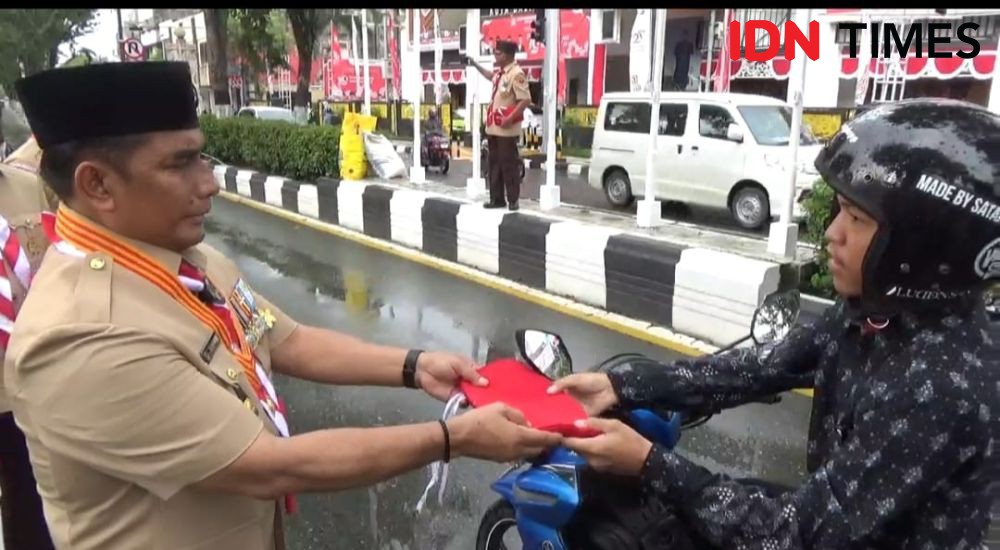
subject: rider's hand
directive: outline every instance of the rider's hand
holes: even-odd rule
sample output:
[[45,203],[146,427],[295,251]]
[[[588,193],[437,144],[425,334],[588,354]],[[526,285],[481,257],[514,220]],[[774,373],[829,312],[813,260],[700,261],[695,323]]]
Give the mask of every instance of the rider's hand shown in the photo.
[[561,443],[562,435],[529,428],[523,415],[520,411],[500,403],[495,403],[488,406],[470,411],[448,421],[449,431],[451,437],[453,454],[502,462],[510,461],[537,456],[543,451]]
[[468,358],[449,353],[439,352],[425,352],[419,356],[416,367],[415,383],[429,395],[442,401],[448,400],[460,381],[464,379],[478,386],[486,386],[488,383],[486,379],[480,375],[474,362]]
[[600,436],[588,438],[565,438],[562,444],[584,456],[589,464],[597,470],[623,475],[639,476],[652,448],[652,444],[631,428],[618,420],[593,418],[575,423],[581,428],[590,428],[603,432]]
[[618,400],[607,374],[603,373],[581,373],[570,375],[556,381],[548,389],[549,394],[553,394],[564,391],[581,403],[589,416],[598,416],[609,408],[617,404]]

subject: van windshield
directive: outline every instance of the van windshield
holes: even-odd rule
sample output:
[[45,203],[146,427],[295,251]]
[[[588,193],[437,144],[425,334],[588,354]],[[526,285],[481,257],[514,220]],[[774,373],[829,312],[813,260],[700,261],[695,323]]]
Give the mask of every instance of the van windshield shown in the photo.
[[[791,108],[782,106],[769,105],[738,106],[739,111],[745,120],[756,141],[761,145],[788,145],[792,114]],[[804,123],[801,127],[801,138],[800,145],[813,145],[819,142]]]
[[284,110],[263,110],[263,109],[256,112],[258,118],[264,120],[269,120],[291,122],[295,122],[296,120],[292,112]]

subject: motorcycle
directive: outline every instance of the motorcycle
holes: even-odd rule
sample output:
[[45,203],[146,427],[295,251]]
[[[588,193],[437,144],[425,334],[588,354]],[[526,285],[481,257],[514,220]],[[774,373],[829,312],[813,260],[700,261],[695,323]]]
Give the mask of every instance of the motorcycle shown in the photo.
[[[482,139],[481,144],[480,164],[481,170],[481,176],[486,182],[487,188],[489,188],[489,179],[490,175],[489,164],[489,148],[487,139]],[[523,182],[526,171],[522,160],[519,156],[518,161],[520,176]]]
[[[519,536],[523,550],[582,550],[665,549],[676,550],[699,547],[688,534],[680,517],[657,500],[646,498],[636,479],[597,472],[588,467],[583,457],[564,447],[558,447],[528,462],[512,466],[491,485],[502,496],[485,511],[479,526],[476,545],[477,550],[504,550],[517,548],[516,541],[507,540],[507,535]],[[648,439],[671,449],[680,441],[681,432],[706,423],[716,410],[697,411],[684,415],[671,411],[643,409],[629,410],[616,409],[601,415],[622,420]],[[573,372],[570,352],[559,335],[538,330],[518,330],[514,336],[521,361],[552,379],[558,379]],[[753,315],[750,334],[720,350],[729,350],[751,338],[757,347],[783,338],[799,318],[799,295],[795,291],[770,295]],[[603,362],[597,370],[604,371],[642,355],[636,354],[619,354]],[[781,399],[778,395],[760,401],[773,404]]]
[[426,168],[430,167],[439,168],[442,174],[447,174],[450,166],[450,159],[451,153],[449,141],[447,136],[439,133],[429,133],[424,136],[424,141],[421,152],[421,165]]

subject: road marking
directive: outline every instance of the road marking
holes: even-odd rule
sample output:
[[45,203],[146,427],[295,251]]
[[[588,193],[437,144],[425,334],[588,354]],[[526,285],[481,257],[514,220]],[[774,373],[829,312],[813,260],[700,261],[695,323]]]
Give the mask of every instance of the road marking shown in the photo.
[[[347,240],[441,271],[557,312],[684,355],[695,357],[715,352],[718,348],[709,344],[671,331],[667,329],[593,307],[468,267],[435,257],[414,249],[372,237],[359,232],[269,205],[226,191],[221,191],[219,195],[226,199]],[[795,389],[796,393],[812,397],[812,389]]]

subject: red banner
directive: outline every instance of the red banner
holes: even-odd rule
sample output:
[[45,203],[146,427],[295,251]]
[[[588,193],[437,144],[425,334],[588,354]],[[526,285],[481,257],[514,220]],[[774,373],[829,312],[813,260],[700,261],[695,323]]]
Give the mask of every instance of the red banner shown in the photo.
[[[481,23],[482,41],[492,48],[497,40],[508,40],[517,43],[520,51],[527,53],[527,61],[540,61],[544,59],[545,46],[531,40],[531,24],[535,19],[534,14],[529,13],[495,18]],[[587,58],[589,51],[589,10],[560,10],[560,48],[559,57],[565,59],[574,59]]]
[[396,24],[394,18],[394,10],[389,10],[389,16],[387,20],[388,30],[387,34],[388,38],[388,46],[392,78],[393,98],[398,100],[401,96],[401,70],[399,60],[399,55]]
[[[325,62],[325,68],[324,93],[327,98],[338,100],[359,100],[363,98],[363,87],[356,75],[354,65],[348,56],[344,55],[337,34],[331,25],[331,50],[330,59]],[[386,99],[386,83],[381,66],[370,65],[369,83],[372,99],[381,100]]]
[[558,105],[562,106],[566,104],[567,87],[568,85],[566,70],[566,57],[559,57],[557,65],[557,101]]

